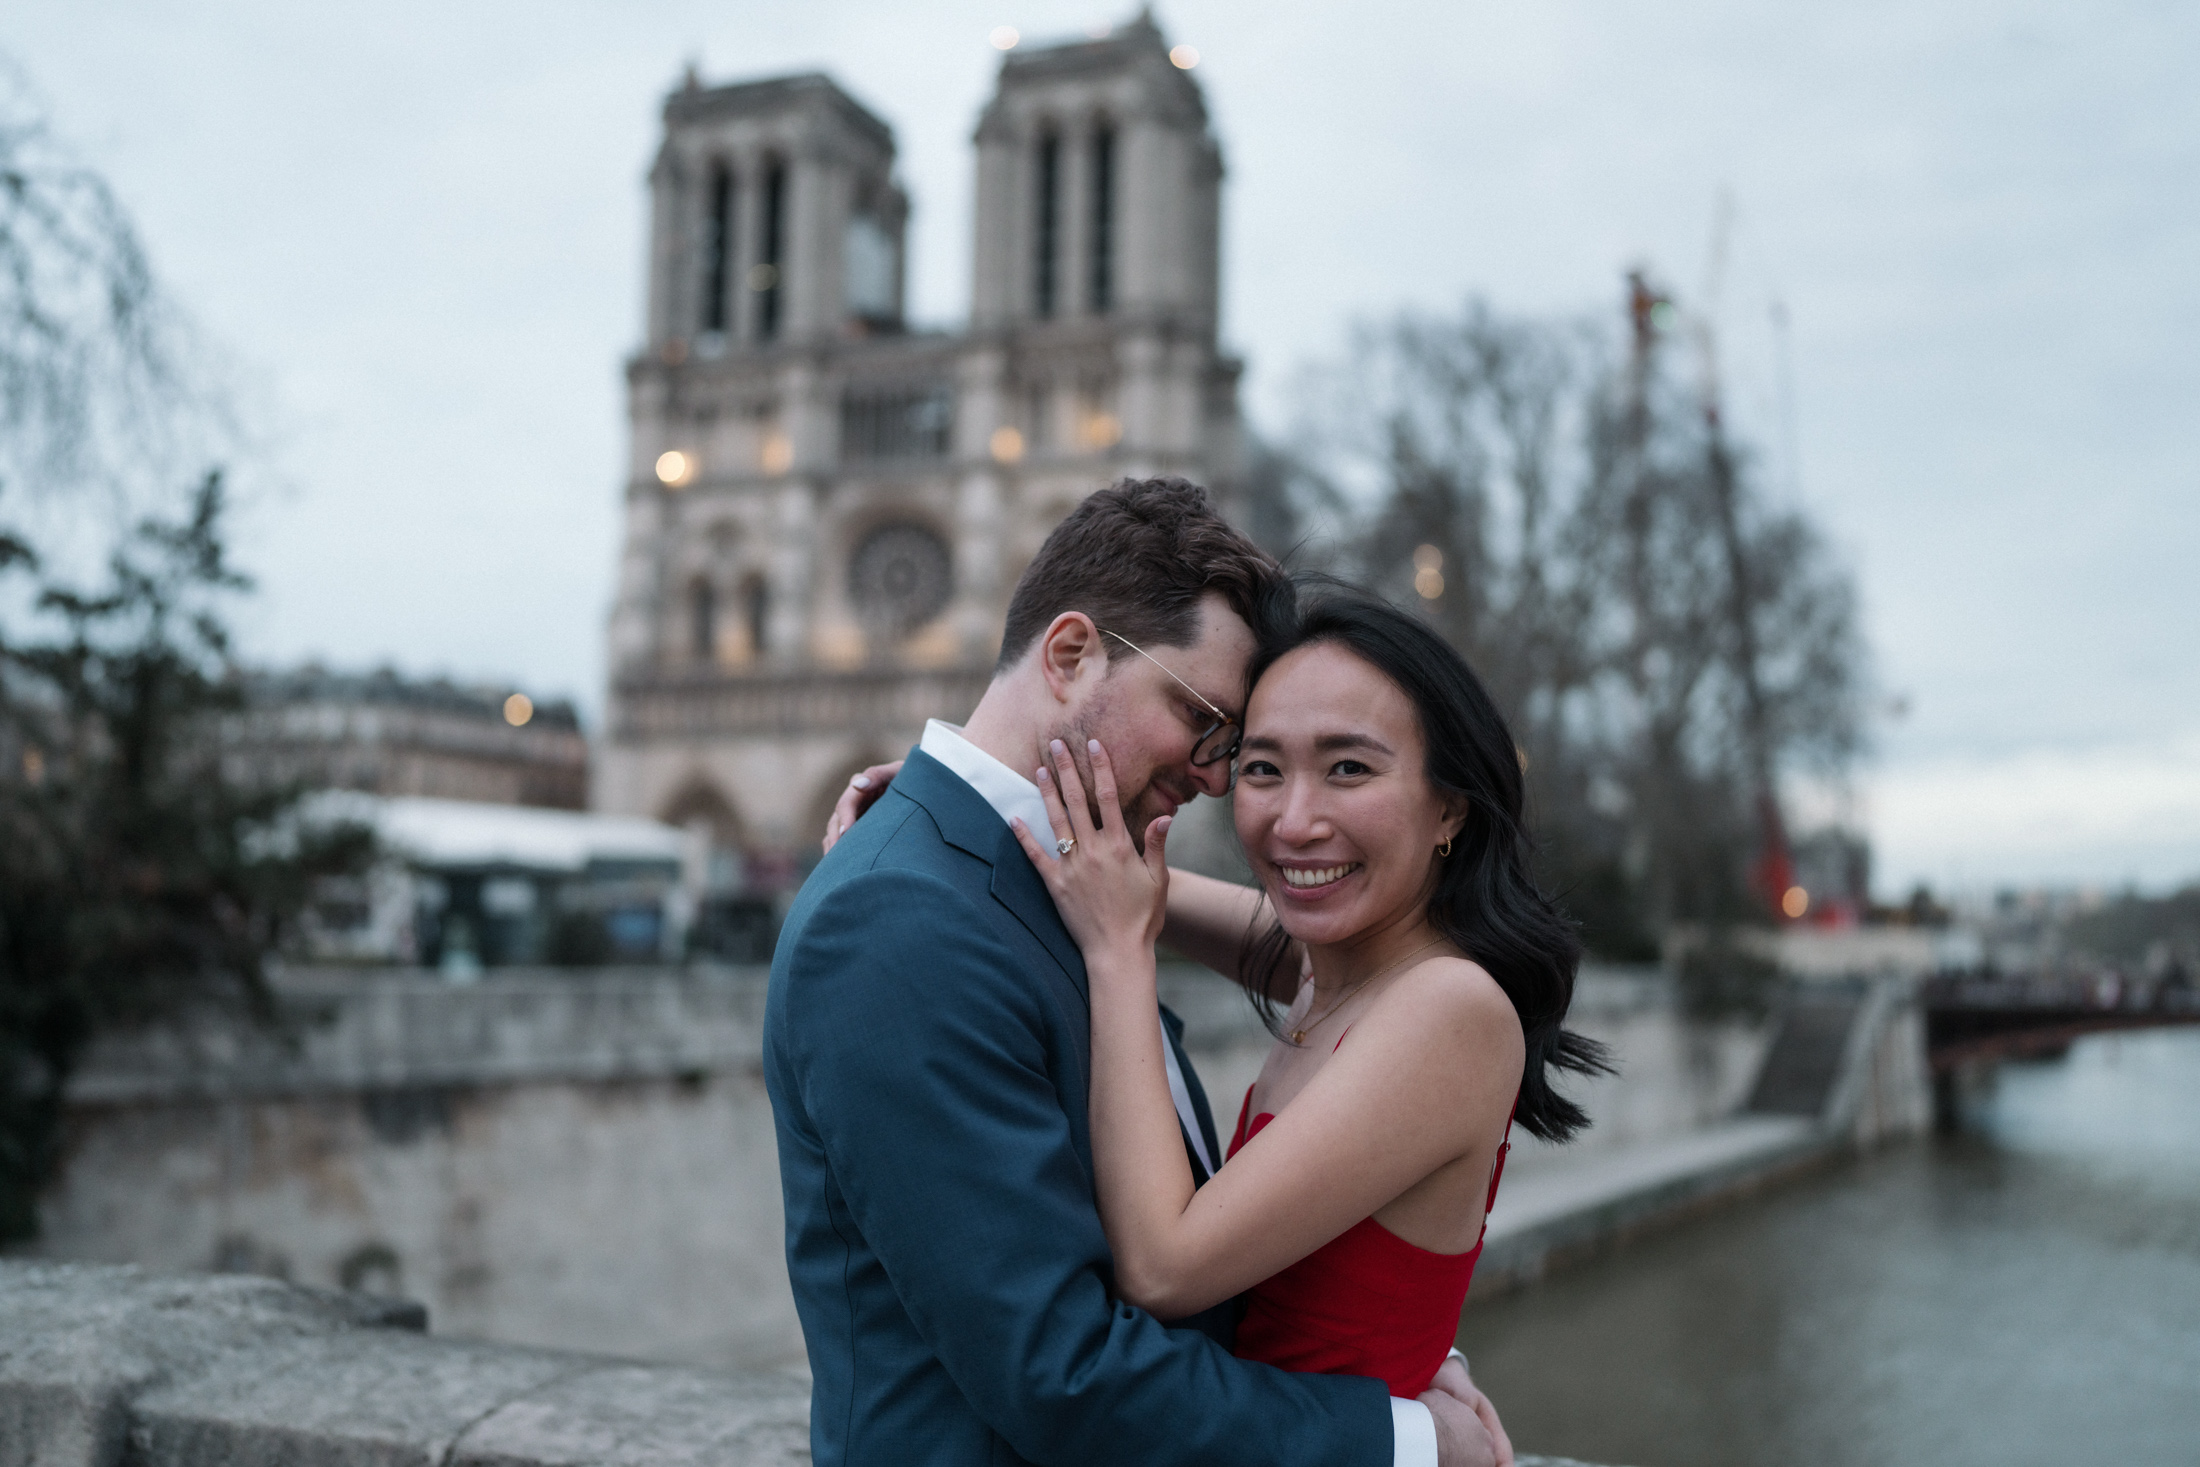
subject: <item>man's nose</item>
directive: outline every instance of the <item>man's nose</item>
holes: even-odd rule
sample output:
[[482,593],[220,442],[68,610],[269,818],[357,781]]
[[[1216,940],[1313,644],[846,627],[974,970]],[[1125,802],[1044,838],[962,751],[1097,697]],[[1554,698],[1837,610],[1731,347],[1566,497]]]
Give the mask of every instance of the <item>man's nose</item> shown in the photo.
[[1231,762],[1226,760],[1204,765],[1192,764],[1188,766],[1191,778],[1200,791],[1210,796],[1219,797],[1228,793],[1231,787]]

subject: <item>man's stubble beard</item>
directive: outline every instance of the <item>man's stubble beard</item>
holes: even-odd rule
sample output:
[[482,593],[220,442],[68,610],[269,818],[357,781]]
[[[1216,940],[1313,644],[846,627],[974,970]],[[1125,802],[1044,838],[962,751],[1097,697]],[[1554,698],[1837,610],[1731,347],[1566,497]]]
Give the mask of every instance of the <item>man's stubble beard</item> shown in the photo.
[[[1048,740],[1061,739],[1070,752],[1086,792],[1087,812],[1097,828],[1105,828],[1105,819],[1098,805],[1087,744],[1100,736],[1094,730],[1106,709],[1104,705],[1067,724],[1064,730],[1049,735]],[[1145,851],[1145,832],[1151,818],[1144,815],[1142,807],[1151,793],[1153,781],[1149,780],[1133,794],[1119,787],[1117,792],[1134,847],[1142,856]],[[1099,739],[1105,748],[1107,740]]]

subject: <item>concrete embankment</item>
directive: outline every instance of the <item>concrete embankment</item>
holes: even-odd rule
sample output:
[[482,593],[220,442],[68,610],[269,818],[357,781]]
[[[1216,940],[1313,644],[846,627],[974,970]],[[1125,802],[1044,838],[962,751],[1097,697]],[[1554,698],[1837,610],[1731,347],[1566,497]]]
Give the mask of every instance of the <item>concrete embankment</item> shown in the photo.
[[[774,1368],[800,1361],[801,1342],[785,1280],[775,1153],[759,1068],[761,972],[502,973],[458,988],[425,973],[293,973],[284,985],[298,1022],[288,1043],[229,1028],[159,1036],[99,1050],[73,1086],[65,1169],[43,1200],[38,1258],[250,1273],[423,1300],[442,1334],[557,1349],[581,1348],[710,1367]],[[1623,1072],[1575,1088],[1596,1123],[1577,1143],[1545,1149],[1518,1135],[1476,1289],[1482,1294],[1838,1151],[1843,1137],[1901,1110],[1896,1080],[1906,1073],[1899,1002],[1831,984],[1771,1026],[1691,1022],[1655,971],[1587,970],[1572,1022],[1613,1047]],[[1225,1133],[1271,1042],[1240,992],[1217,978],[1178,968],[1163,977]]]
[[[452,989],[421,976],[307,977],[291,993],[315,1017],[289,1045],[225,1033],[107,1051],[76,1093],[69,1170],[47,1204],[49,1254],[133,1258],[173,1270],[218,1264],[429,1295],[441,1337],[423,1333],[419,1307],[268,1279],[31,1262],[0,1263],[0,1464],[565,1464],[786,1464],[807,1460],[806,1387],[786,1370],[729,1370],[745,1358],[792,1359],[767,1116],[755,1076],[757,975],[540,975]],[[1927,1120],[1920,1027],[1908,987],[1891,979],[1806,986],[1768,1026],[1701,1026],[1681,1018],[1669,987],[1652,974],[1596,972],[1585,978],[1576,1025],[1615,1046],[1627,1071],[1581,1092],[1598,1125],[1578,1147],[1519,1146],[1491,1222],[1478,1295]],[[1240,996],[1220,983],[1174,972],[1166,982],[1226,1129],[1268,1042]],[[580,1344],[689,1363],[647,1364],[562,1349]]]
[[[1930,1096],[1914,987],[1907,979],[1822,977],[1797,983],[1767,1022],[1705,1022],[1685,1016],[1673,984],[1656,969],[1590,966],[1582,974],[1568,1026],[1605,1043],[1618,1060],[1618,1074],[1565,1084],[1594,1120],[1579,1140],[1547,1147],[1518,1131],[1473,1284],[1478,1299],[1534,1280],[1553,1267],[1742,1196],[1886,1138],[1921,1132],[1930,1121]],[[1165,996],[1187,1020],[1187,1036],[1225,1132],[1271,1041],[1238,991],[1187,970],[1166,975]]]
[[1563,1152],[1538,1156],[1508,1174],[1491,1215],[1474,1285],[1477,1298],[1531,1281],[1570,1258],[1609,1248],[1642,1231],[1665,1226],[1881,1141],[1922,1132],[1930,1122],[1930,1091],[1914,983],[1892,976],[1814,981],[1796,985],[1774,1016],[1748,1097],[1738,1113],[1705,1125],[1567,1157]]

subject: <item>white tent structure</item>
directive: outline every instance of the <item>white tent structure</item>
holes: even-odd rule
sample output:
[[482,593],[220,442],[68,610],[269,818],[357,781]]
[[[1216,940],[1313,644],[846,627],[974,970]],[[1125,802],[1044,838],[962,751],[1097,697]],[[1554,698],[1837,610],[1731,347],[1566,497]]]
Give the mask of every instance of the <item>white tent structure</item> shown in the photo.
[[507,866],[542,873],[582,874],[593,865],[612,863],[668,863],[677,870],[685,859],[688,836],[675,828],[642,818],[419,797],[395,797],[374,801],[379,808],[371,822],[386,845],[424,868]]
[[436,967],[456,981],[471,979],[485,966],[555,962],[655,962],[679,957],[692,911],[693,838],[678,829],[640,818],[421,797],[383,797],[331,791],[308,801],[309,819],[364,824],[374,831],[385,857],[371,877],[321,904],[312,939],[321,956],[355,961],[415,963]]

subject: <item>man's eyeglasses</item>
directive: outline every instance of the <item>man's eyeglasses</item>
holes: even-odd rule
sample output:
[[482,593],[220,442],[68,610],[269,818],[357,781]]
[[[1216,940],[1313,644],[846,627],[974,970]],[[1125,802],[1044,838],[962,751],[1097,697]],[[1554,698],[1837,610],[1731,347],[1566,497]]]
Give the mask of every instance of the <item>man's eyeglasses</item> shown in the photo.
[[1196,766],[1206,766],[1233,760],[1241,748],[1242,731],[1236,720],[1215,706],[1183,679],[1127,638],[1103,628],[1099,629],[1153,664],[1175,681],[1203,708],[1213,715],[1216,721],[1195,739],[1190,762]]

